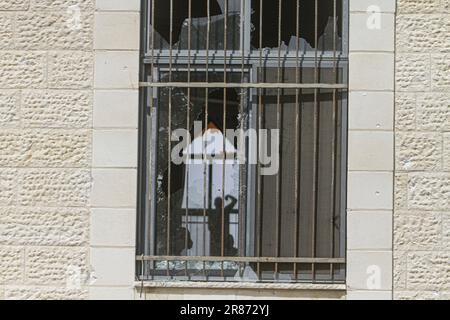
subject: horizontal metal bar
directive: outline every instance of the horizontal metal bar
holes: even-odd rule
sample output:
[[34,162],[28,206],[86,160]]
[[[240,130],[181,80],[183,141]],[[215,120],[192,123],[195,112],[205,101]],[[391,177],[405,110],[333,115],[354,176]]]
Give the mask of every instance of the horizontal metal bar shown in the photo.
[[304,84],[306,83],[236,83],[214,82],[193,82],[189,83],[183,82],[140,82],[139,85],[141,87],[149,87],[164,88],[168,87],[177,88],[245,88],[252,88],[275,89],[279,88],[282,89],[346,89],[348,84],[336,84],[314,83]]
[[197,261],[220,262],[224,261],[229,262],[249,262],[272,263],[322,263],[327,264],[332,263],[341,264],[345,263],[345,258],[319,258],[297,257],[230,257],[196,256],[139,256],[139,255],[135,257],[137,261]]

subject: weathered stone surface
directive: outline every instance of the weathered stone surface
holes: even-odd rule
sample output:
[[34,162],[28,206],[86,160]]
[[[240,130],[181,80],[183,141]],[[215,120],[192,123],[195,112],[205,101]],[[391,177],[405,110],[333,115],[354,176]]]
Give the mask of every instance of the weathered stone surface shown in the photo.
[[89,14],[81,14],[78,23],[74,25],[72,21],[66,12],[37,12],[33,11],[25,13],[18,14],[16,19],[15,26],[16,30],[14,39],[15,49],[46,50],[87,50],[91,48],[93,39],[91,37],[93,25],[93,15]]
[[396,117],[395,126],[396,130],[404,131],[409,130],[416,130],[416,93],[397,93],[395,102],[396,106],[395,111],[395,119]]
[[394,294],[394,299],[397,300],[447,300],[446,297],[445,292],[433,291],[424,291],[421,290],[417,291],[395,291]]
[[80,300],[87,299],[88,293],[87,289],[69,289],[58,287],[46,287],[29,286],[25,287],[6,287],[5,290],[4,296],[6,300]]
[[37,51],[19,52],[14,52],[4,51],[0,56],[0,88],[10,88],[14,89],[27,88],[40,88],[46,85],[46,53]]
[[13,11],[20,10],[26,10],[29,8],[29,4],[30,0],[0,0],[0,11],[7,10],[15,10]]
[[84,248],[48,247],[38,247],[36,248],[30,248],[26,249],[25,282],[31,284],[44,284],[48,285],[57,284],[61,285],[66,284],[70,281],[74,271],[79,272],[80,280],[84,281],[88,272],[88,250]]
[[428,131],[450,131],[450,93],[439,93],[436,92],[432,93],[417,94],[417,126],[419,130]]
[[88,203],[91,179],[89,170],[63,169],[28,169],[21,172],[18,195],[18,201],[21,205],[30,206],[54,206],[79,207],[86,206]]
[[407,251],[418,250],[437,250],[442,249],[442,213],[424,212],[413,212],[407,211],[405,212],[397,212],[394,216],[394,245],[397,250]]
[[408,188],[408,207],[413,209],[434,210],[444,210],[450,208],[450,173],[414,173],[409,175]]
[[450,133],[445,133],[443,136],[443,142],[444,140],[443,147],[443,169],[446,171],[450,171]]
[[396,290],[405,289],[406,289],[407,266],[407,251],[394,250],[393,255],[393,285]]
[[53,88],[68,89],[66,88],[77,89],[82,89],[91,88],[93,81],[93,53],[77,51],[70,51],[66,52],[49,52],[49,87]]
[[397,52],[396,77],[396,168],[397,172],[395,197],[396,201],[394,228],[394,256],[402,256],[394,264],[394,299],[448,299],[449,273],[450,224],[449,220],[450,194],[450,140],[448,136],[450,129],[450,22],[450,0],[398,0],[396,22],[396,46]]
[[12,49],[13,47],[13,37],[14,33],[13,26],[14,20],[12,15],[8,14],[0,14],[0,49],[5,50]]
[[431,60],[431,74],[432,88],[437,91],[443,90],[450,91],[450,54],[445,55],[433,54]]
[[434,251],[432,252],[412,252],[408,254],[407,262],[408,266],[407,285],[408,289],[417,290],[446,290],[450,289],[450,256],[449,252],[439,251]]
[[82,10],[91,11],[95,8],[95,0],[33,0],[31,3],[31,9],[36,10],[60,11],[66,11],[68,7],[77,6]]
[[395,196],[395,209],[407,208],[408,190],[408,175],[405,173],[396,173],[395,176],[395,182],[394,180],[395,186],[394,190]]
[[25,146],[22,144],[20,131],[16,130],[0,130],[0,151],[1,149],[0,158],[0,166],[8,167],[9,166],[13,167],[18,166],[20,162],[22,162],[25,152]]
[[396,83],[398,91],[428,91],[430,88],[430,76],[431,54],[402,54],[400,53],[396,55]]
[[50,90],[41,91],[41,90],[23,91],[22,114],[22,120],[25,127],[58,128],[88,128],[91,122],[92,106],[92,93],[88,91],[72,91]]
[[397,19],[397,40],[396,47],[398,52],[448,52],[450,51],[449,32],[450,32],[448,18],[440,14],[431,15],[415,14],[411,14],[407,15],[399,15]]
[[20,93],[19,91],[6,91],[2,90],[4,91],[0,91],[0,128],[7,127],[18,127],[20,119],[19,115]]
[[22,282],[23,277],[24,255],[24,249],[20,247],[11,247],[3,246],[3,242],[1,247],[0,245],[0,285],[11,283],[18,283]]
[[57,246],[78,246],[87,245],[89,225],[89,210],[82,208],[49,208],[27,207],[0,207],[0,243],[8,245]]
[[406,171],[407,170],[425,170],[434,171],[442,168],[442,135],[433,133],[405,132],[397,132],[395,137],[396,147],[396,165],[398,170]]
[[0,299],[84,299],[88,298],[89,272],[89,199],[91,184],[91,162],[93,91],[93,36],[95,0],[0,0],[0,244]]
[[17,196],[16,192],[17,186],[17,175],[18,171],[14,169],[8,169],[0,168],[0,206],[14,205],[16,201]]
[[400,14],[409,13],[440,13],[440,0],[397,0],[397,10]]
[[442,214],[442,244],[445,250],[449,251],[450,249],[450,212],[447,212]]
[[0,130],[0,149],[2,149],[0,156],[0,165],[5,166],[28,167],[84,167],[88,166],[90,159],[91,138],[89,131],[44,130],[14,130]]

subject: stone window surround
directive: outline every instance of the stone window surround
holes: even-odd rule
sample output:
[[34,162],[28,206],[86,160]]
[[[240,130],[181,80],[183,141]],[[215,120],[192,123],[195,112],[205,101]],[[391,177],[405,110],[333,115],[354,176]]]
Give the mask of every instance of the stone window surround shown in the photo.
[[[392,299],[392,230],[393,208],[394,138],[394,69],[395,0],[350,0],[349,53],[349,103],[347,217],[347,285],[331,286],[298,285],[290,287],[265,286],[257,289],[335,290],[347,295],[347,299]],[[90,263],[96,279],[89,289],[91,299],[132,299],[136,296],[134,288],[137,176],[138,143],[139,65],[140,0],[96,0],[94,35],[95,67],[94,74],[94,115],[93,138],[91,211]],[[381,8],[380,17],[381,28],[369,29],[366,24],[371,15],[367,11],[370,6]],[[380,281],[370,281],[379,276]],[[193,288],[199,285],[190,282]]]

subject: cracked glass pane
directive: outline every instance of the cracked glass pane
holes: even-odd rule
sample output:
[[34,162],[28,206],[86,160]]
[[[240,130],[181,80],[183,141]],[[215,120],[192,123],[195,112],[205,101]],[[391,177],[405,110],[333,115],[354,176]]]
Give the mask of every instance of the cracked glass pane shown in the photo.
[[[157,181],[156,194],[156,253],[164,256],[168,251],[173,255],[200,256],[221,256],[223,247],[225,256],[236,256],[239,251],[239,239],[240,185],[240,166],[234,161],[209,164],[206,172],[203,161],[178,164],[170,162],[170,178],[168,167],[168,137],[169,121],[172,131],[187,128],[187,112],[189,112],[189,132],[192,139],[183,152],[197,152],[196,141],[208,134],[214,136],[212,141],[222,141],[217,144],[219,149],[225,144],[227,154],[236,148],[235,141],[223,140],[224,122],[224,109],[225,111],[226,129],[238,129],[240,125],[242,100],[238,89],[226,89],[226,97],[224,101],[224,88],[210,88],[207,93],[205,88],[191,88],[188,93],[188,88],[160,88],[158,95],[158,109],[157,124],[158,128],[156,172]],[[187,82],[187,71],[172,72],[172,80],[176,82]],[[208,71],[209,81],[217,82],[223,80],[223,72]],[[195,71],[190,74],[191,81],[205,81],[206,73]],[[228,73],[227,78],[231,81],[241,81],[241,73]],[[168,72],[160,72],[160,82],[168,81]],[[194,132],[194,121],[201,123],[201,133]],[[175,269],[180,268],[180,263],[172,263],[169,267]],[[167,213],[169,200],[168,191],[170,192],[170,218]],[[206,99],[208,99],[208,111],[206,117],[205,110]],[[169,245],[167,241],[168,224],[170,226]],[[179,142],[171,141],[171,149]],[[169,118],[169,101],[171,106],[171,113]],[[222,217],[222,201],[225,215]],[[222,219],[224,219],[224,230],[222,231]],[[225,179],[223,179],[223,170],[225,170]]]
[[[303,0],[299,1],[299,10],[297,10],[297,1],[282,1],[281,14],[281,24],[279,20],[279,1],[274,1],[252,0],[252,17],[251,15],[252,26],[251,45],[253,49],[275,49],[279,47],[284,51],[296,51],[298,42],[299,51],[304,52],[314,50],[316,45],[315,22],[315,0]],[[336,19],[334,19],[334,4],[333,0],[318,0],[317,33],[317,49],[320,51],[329,51],[333,50],[333,39],[335,35],[336,50],[340,52],[342,45],[342,5],[341,1],[336,1]],[[260,25],[261,9],[260,4],[262,2],[262,25]],[[299,30],[297,30],[297,13],[298,19]],[[282,35],[279,40],[279,30]],[[262,31],[262,44],[260,37]]]
[[[208,41],[210,50],[223,50],[225,47],[225,39],[227,50],[235,50],[239,49],[240,43],[240,0],[228,0],[228,5],[226,9],[225,4],[225,0],[209,0],[210,25],[209,28],[209,40],[208,37],[208,4],[207,0],[191,0],[191,16],[192,20],[190,45],[192,50],[206,50]],[[155,11],[154,32],[150,29],[149,38],[149,43],[152,44],[152,33],[153,33],[154,49],[170,49],[170,25],[171,21],[170,4],[170,0],[155,0]],[[175,50],[187,50],[189,46],[189,1],[173,1],[172,26],[172,48]],[[225,16],[227,20],[226,24],[227,28],[226,40],[224,35],[225,25]]]

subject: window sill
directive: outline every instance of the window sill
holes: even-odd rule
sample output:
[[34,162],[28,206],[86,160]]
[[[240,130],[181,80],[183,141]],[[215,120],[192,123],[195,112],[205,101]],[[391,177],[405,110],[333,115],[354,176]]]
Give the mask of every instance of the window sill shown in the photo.
[[339,291],[346,291],[346,284],[319,284],[297,283],[267,283],[245,282],[207,282],[185,281],[147,281],[141,282],[135,281],[135,288],[181,288],[204,289],[254,289],[261,290],[265,289],[272,290],[316,290]]

